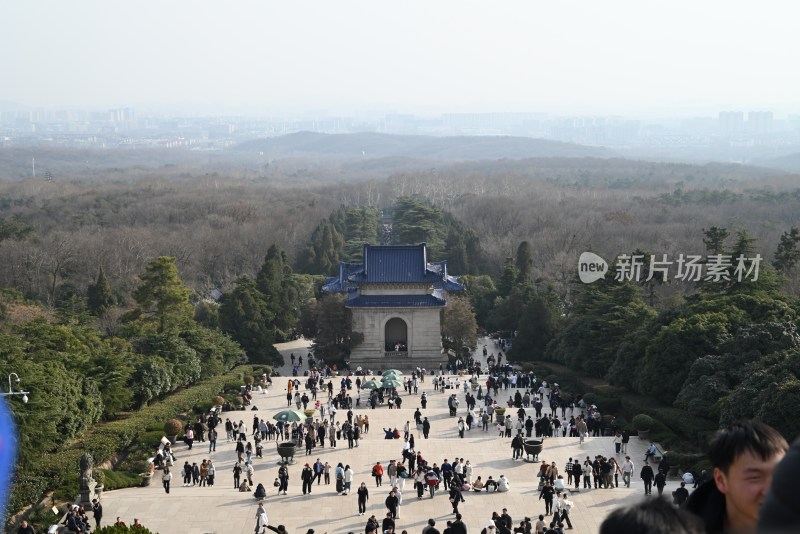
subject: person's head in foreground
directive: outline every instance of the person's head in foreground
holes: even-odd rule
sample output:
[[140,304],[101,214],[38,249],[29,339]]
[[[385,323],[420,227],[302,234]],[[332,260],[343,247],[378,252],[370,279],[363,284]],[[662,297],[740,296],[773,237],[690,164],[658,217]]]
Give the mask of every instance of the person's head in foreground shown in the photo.
[[710,445],[708,454],[713,467],[712,479],[694,492],[687,503],[687,508],[702,518],[708,531],[755,532],[761,505],[769,490],[776,465],[782,460],[789,446],[784,437],[773,428],[759,421],[751,420],[737,422],[719,432]]
[[758,524],[758,532],[768,534],[780,534],[800,531],[800,494],[797,490],[797,481],[800,476],[800,437],[794,442],[782,461],[776,467],[770,490],[763,502],[760,512]]
[[609,514],[600,526],[599,534],[639,533],[656,534],[703,534],[705,530],[702,519],[684,510],[675,507],[666,500],[661,498],[642,500],[634,505],[618,508]]

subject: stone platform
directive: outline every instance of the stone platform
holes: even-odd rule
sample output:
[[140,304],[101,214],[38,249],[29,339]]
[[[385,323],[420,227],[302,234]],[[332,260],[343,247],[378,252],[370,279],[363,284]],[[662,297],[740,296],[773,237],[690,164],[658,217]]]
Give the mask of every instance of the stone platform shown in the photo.
[[[428,408],[423,411],[432,424],[430,439],[425,439],[413,426],[413,412],[419,405],[417,396],[404,395],[403,410],[389,410],[386,406],[373,410],[361,408],[353,411],[368,415],[371,427],[358,448],[348,449],[346,441],[340,441],[337,448],[317,448],[310,457],[299,451],[296,464],[290,467],[289,494],[280,497],[272,484],[278,473],[276,442],[265,442],[263,460],[254,459],[255,481],[263,483],[267,489],[266,507],[271,525],[285,524],[290,534],[305,533],[308,528],[318,533],[361,533],[370,513],[381,519],[385,516],[384,500],[390,490],[387,476],[382,487],[377,488],[370,474],[371,466],[378,460],[385,466],[391,459],[400,459],[402,440],[385,440],[381,427],[402,428],[407,420],[411,421],[417,449],[431,463],[459,457],[470,460],[474,467],[474,476],[498,478],[503,473],[510,479],[511,491],[507,493],[468,493],[460,509],[471,532],[478,533],[486,524],[492,513],[506,507],[517,525],[526,515],[534,519],[544,511],[544,502],[538,500],[536,472],[538,465],[511,459],[510,438],[500,438],[493,429],[487,433],[474,429],[459,440],[455,419],[448,416],[447,395],[433,391],[428,378],[419,391],[428,391]],[[196,443],[191,452],[180,442],[175,448],[177,459],[171,492],[168,496],[160,485],[160,470],[149,487],[104,492],[104,524],[112,523],[117,515],[130,524],[137,517],[149,528],[162,534],[243,534],[253,532],[257,503],[251,494],[243,494],[233,489],[232,467],[235,460],[234,444],[225,441],[223,430],[215,452],[209,453],[207,443]],[[635,479],[631,488],[581,490],[570,497],[575,505],[570,515],[576,532],[595,533],[605,516],[616,507],[644,498],[642,481]],[[315,485],[311,494],[304,496],[301,491],[300,472],[305,462],[312,464],[318,458],[323,462],[350,464],[355,472],[354,489],[364,480],[371,493],[367,516],[358,516],[356,495],[337,496],[334,485]],[[453,517],[446,492],[442,491],[433,498],[417,499],[412,482],[407,482],[396,530],[419,534],[429,518],[435,518],[440,532]],[[577,438],[546,439],[540,460],[555,461],[561,470],[569,457],[584,459],[599,454],[614,456],[612,438],[590,438],[580,445]],[[243,420],[251,427],[254,414],[267,419],[286,407],[285,390],[286,378],[276,378],[269,394],[255,395],[253,402],[259,411],[223,412],[223,419]],[[214,487],[182,487],[180,468],[185,461],[200,463],[206,457],[214,460],[217,470],[217,481]],[[644,443],[633,438],[628,448],[639,472],[644,452]],[[670,480],[665,490],[665,496],[678,486],[678,481]],[[462,388],[460,415],[466,414]],[[513,389],[500,393],[501,400],[513,394]],[[343,420],[346,414],[341,410],[336,419]],[[296,354],[304,353],[298,344]]]

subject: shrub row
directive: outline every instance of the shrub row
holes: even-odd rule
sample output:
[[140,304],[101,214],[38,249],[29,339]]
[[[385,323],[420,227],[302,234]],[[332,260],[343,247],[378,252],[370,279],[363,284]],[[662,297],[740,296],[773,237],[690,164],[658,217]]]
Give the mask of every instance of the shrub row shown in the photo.
[[211,397],[222,392],[225,386],[233,384],[238,388],[245,376],[252,376],[251,366],[241,366],[223,375],[205,380],[194,386],[175,393],[164,400],[145,407],[123,419],[98,424],[72,443],[43,457],[28,468],[16,471],[7,509],[11,514],[39,501],[49,490],[55,490],[54,498],[72,499],[79,486],[80,458],[85,451],[91,454],[97,464],[104,462],[116,453],[129,447],[139,440],[144,433],[156,426],[162,428],[165,421],[191,410],[194,406],[208,402]]

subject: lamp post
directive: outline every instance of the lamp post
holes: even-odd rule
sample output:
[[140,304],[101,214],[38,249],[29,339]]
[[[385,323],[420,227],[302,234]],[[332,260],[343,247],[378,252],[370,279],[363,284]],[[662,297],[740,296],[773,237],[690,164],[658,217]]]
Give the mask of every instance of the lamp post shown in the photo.
[[22,399],[23,403],[28,403],[28,396],[30,392],[26,391],[14,391],[12,385],[12,377],[14,377],[16,383],[19,384],[20,383],[20,379],[17,373],[10,373],[8,376],[8,392],[0,392],[0,396],[22,395]]

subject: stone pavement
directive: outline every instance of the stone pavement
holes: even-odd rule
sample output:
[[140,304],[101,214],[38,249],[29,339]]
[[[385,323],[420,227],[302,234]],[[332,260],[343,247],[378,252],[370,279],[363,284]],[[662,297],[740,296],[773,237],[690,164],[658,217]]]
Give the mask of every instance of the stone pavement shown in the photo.
[[[254,459],[255,483],[263,483],[267,489],[266,508],[271,525],[284,524],[290,534],[302,534],[311,528],[317,533],[362,533],[367,519],[373,513],[380,521],[386,515],[384,500],[390,489],[386,475],[382,487],[377,488],[370,474],[372,465],[379,460],[385,467],[391,459],[401,459],[402,440],[384,440],[383,426],[401,429],[407,420],[412,421],[419,397],[405,395],[402,410],[356,408],[353,412],[369,415],[370,433],[363,435],[360,447],[348,450],[346,441],[339,441],[338,448],[316,448],[310,457],[301,449],[290,469],[289,494],[279,497],[272,484],[278,471],[276,442],[264,442],[264,459]],[[177,461],[170,495],[165,494],[157,471],[151,486],[106,492],[103,497],[105,523],[112,523],[118,515],[129,524],[137,517],[148,528],[161,534],[241,534],[253,532],[257,502],[252,496],[233,489],[234,444],[220,439],[215,452],[209,453],[207,443],[196,443],[191,452],[180,441],[175,450]],[[493,429],[486,433],[474,428],[459,440],[455,418],[448,417],[447,394],[435,393],[428,378],[419,390],[428,392],[429,402],[423,413],[431,422],[430,439],[425,440],[412,424],[417,449],[430,464],[457,457],[470,460],[474,467],[473,478],[505,475],[510,479],[511,491],[506,493],[464,493],[465,501],[459,508],[470,531],[476,534],[485,526],[492,513],[507,508],[516,525],[526,516],[535,520],[544,510],[544,502],[538,500],[537,464],[511,460],[510,438],[499,438]],[[596,533],[604,517],[616,507],[644,498],[642,482],[635,477],[631,488],[598,489],[582,490],[569,496],[575,505],[570,515],[576,533]],[[365,481],[371,493],[366,516],[357,515],[357,495],[337,496],[333,480],[331,485],[315,485],[311,494],[304,496],[301,491],[300,472],[305,461],[312,465],[317,458],[334,466],[338,463],[350,464],[355,473],[353,490]],[[454,519],[446,491],[441,491],[432,499],[427,496],[418,501],[412,482],[406,482],[396,532],[420,533],[429,518],[435,518],[440,532],[445,528],[445,521]],[[561,471],[569,457],[582,459],[600,454],[614,456],[612,438],[589,438],[581,445],[576,438],[552,438],[546,440],[540,460],[555,461]],[[254,415],[267,418],[286,407],[285,388],[287,378],[275,378],[269,393],[254,396],[253,403],[259,411],[225,412],[222,417],[245,421],[250,429]],[[217,470],[217,481],[213,487],[182,487],[180,468],[184,461],[200,463],[205,458],[213,459]],[[644,454],[644,443],[633,437],[628,450],[639,472]],[[671,479],[664,491],[668,497],[680,482]],[[459,415],[466,414],[463,389],[459,393],[461,404]],[[345,420],[345,412],[340,410],[336,420]],[[320,400],[327,399],[327,394],[319,394]]]

